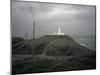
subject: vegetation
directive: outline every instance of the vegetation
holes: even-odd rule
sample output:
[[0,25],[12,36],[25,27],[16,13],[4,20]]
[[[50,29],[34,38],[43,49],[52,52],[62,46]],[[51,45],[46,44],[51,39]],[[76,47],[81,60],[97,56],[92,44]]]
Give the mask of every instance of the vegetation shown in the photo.
[[[34,40],[28,40],[28,45],[26,45],[24,40],[19,42],[19,46],[17,43],[13,48],[12,69],[12,73],[14,74],[31,73],[35,73],[46,72],[63,71],[78,70],[95,69],[96,67],[96,51],[91,50],[84,47],[79,44],[70,37],[67,35],[47,35],[42,37],[41,37]],[[14,57],[14,55],[19,55],[20,53],[23,57],[23,55],[28,54],[33,55],[31,56],[20,59],[16,59],[18,57]],[[23,47],[26,46],[25,48]],[[14,60],[15,58],[16,60]]]

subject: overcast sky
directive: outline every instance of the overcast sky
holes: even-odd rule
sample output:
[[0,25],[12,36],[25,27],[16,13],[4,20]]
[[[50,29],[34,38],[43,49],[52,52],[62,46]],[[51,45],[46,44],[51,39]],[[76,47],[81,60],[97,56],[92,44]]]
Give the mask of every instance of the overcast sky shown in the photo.
[[[21,1],[17,2],[13,1],[12,4],[12,24],[11,22],[12,26],[12,35],[15,36],[25,37],[25,35],[26,31],[29,35],[27,36],[30,38],[32,38],[32,28],[33,22],[34,20],[36,24],[35,29],[35,37],[39,37],[44,35],[46,34],[50,34],[54,32],[57,32],[58,27],[60,27],[62,31],[63,32],[67,35],[72,35],[79,36],[83,35],[84,36],[88,36],[95,35],[95,7],[93,6],[82,6],[76,5],[60,4],[45,3],[31,2],[19,2]],[[32,10],[34,14],[33,15],[35,16],[32,16],[31,8],[29,7],[32,7]]]

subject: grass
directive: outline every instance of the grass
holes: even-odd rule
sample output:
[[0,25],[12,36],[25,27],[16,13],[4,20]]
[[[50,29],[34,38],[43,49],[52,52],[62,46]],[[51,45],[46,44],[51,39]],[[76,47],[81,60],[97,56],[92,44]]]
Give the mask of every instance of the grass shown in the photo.
[[[96,67],[96,51],[91,50],[82,46],[76,42],[70,37],[66,35],[62,36],[64,35],[59,36],[57,35],[58,36],[51,35],[48,35],[41,37],[34,40],[28,40],[29,46],[26,50],[26,48],[24,48],[23,42],[22,44],[23,46],[15,48],[13,48],[13,55],[18,55],[19,57],[16,56],[15,59],[13,56],[12,60],[13,58],[12,65],[12,73],[14,74],[18,74],[33,73],[50,72],[61,71],[65,71],[78,70],[95,69]],[[26,57],[21,57],[24,55],[25,55],[26,53]],[[28,56],[27,54],[31,55],[32,56]],[[20,53],[22,56],[19,56]]]
[[52,56],[55,58],[49,58],[49,56],[46,56],[42,58],[43,57],[39,57],[37,56],[33,58],[33,57],[23,60],[19,61],[20,62],[15,62],[15,64],[13,66],[12,70],[14,71],[11,71],[15,74],[21,74],[30,73],[34,73],[49,72],[62,71],[66,71],[79,70],[94,69],[96,68],[96,61],[95,54],[93,57],[89,56],[75,57],[76,56],[71,57],[69,56],[63,57],[59,56],[61,57],[56,57]]

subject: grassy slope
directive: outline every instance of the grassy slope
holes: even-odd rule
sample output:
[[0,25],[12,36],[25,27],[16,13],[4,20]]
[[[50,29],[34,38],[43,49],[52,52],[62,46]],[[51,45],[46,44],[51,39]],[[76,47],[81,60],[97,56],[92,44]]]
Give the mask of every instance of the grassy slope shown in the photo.
[[87,54],[88,55],[92,53],[94,53],[94,51],[92,51],[82,46],[76,42],[70,37],[67,35],[62,36],[64,35],[47,35],[45,36],[44,36],[33,41],[31,39],[30,41],[34,43],[32,45],[33,49],[33,53],[34,55],[37,54],[35,55],[40,54],[52,55],[50,56],[55,55],[53,56],[58,55],[59,57],[59,55],[63,56],[61,55],[75,55],[73,56],[77,55],[75,56],[80,55],[86,55]]
[[[29,40],[29,44],[31,48],[32,47],[33,56],[32,57],[28,57],[24,59],[18,61],[18,60],[13,62],[13,71],[11,71],[15,74],[20,73],[32,73],[43,72],[60,71],[78,70],[93,69],[97,68],[96,67],[96,58],[95,51],[90,50],[80,45],[76,42],[70,37],[66,35],[62,36],[55,36],[47,35],[45,36],[44,36],[40,38],[33,40]],[[24,55],[24,52],[23,53]]]
[[19,37],[12,37],[12,54],[32,54],[31,47],[30,49],[29,44],[26,49],[26,42],[23,38]]

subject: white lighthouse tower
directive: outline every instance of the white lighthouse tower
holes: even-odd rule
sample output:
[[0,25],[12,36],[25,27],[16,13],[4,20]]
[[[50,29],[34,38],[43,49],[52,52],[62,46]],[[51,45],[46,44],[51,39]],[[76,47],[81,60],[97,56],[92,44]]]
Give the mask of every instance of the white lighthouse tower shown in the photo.
[[58,32],[53,33],[52,35],[63,35],[65,34],[61,32],[61,28],[58,28]]

